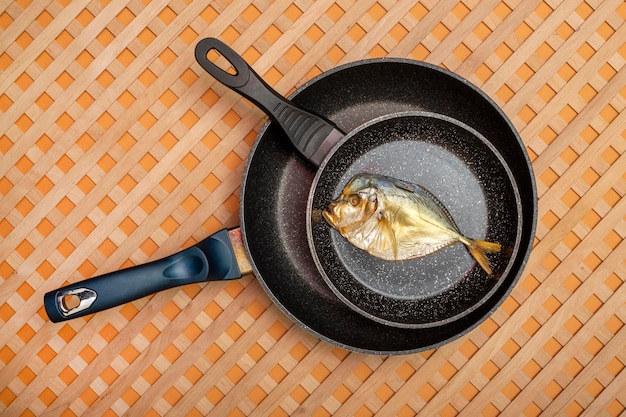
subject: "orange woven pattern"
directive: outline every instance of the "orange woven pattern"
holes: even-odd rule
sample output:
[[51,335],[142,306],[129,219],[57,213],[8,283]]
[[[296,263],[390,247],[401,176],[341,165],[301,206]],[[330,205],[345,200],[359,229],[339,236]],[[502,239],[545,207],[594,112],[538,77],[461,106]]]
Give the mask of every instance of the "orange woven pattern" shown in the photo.
[[[622,415],[626,408],[626,297],[625,272],[626,198],[626,4],[621,0],[352,1],[260,1],[23,0],[0,3],[0,415],[14,416],[151,415],[478,416]],[[540,200],[535,248],[518,286],[494,314],[470,334],[436,350],[402,357],[380,357],[351,353],[322,342],[297,327],[272,304],[253,276],[225,284],[191,285],[157,294],[112,310],[58,324],[49,323],[42,306],[43,294],[64,284],[168,255],[222,228],[238,225],[239,189],[246,157],[265,118],[261,111],[205,74],[192,57],[196,41],[216,35],[239,52],[269,84],[285,95],[314,76],[337,65],[369,57],[395,56],[423,60],[448,68],[478,85],[502,107],[520,132],[533,161]]]

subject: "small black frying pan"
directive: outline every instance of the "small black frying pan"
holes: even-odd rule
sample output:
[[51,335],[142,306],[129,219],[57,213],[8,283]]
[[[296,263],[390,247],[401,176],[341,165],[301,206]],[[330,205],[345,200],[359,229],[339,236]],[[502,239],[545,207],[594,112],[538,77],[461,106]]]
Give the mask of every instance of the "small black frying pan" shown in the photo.
[[[506,281],[499,278],[510,273],[511,261],[520,249],[521,225],[521,200],[514,176],[503,157],[488,139],[472,128],[452,118],[435,113],[407,112],[383,116],[364,125],[349,133],[321,164],[314,180],[309,199],[307,229],[314,260],[326,282],[341,299],[357,311],[372,319],[388,325],[411,328],[438,326],[450,321],[458,320],[480,306]],[[452,215],[463,234],[470,237],[500,243],[503,248],[500,253],[489,256],[494,274],[490,276],[485,273],[460,242],[423,257],[397,262],[379,259],[355,247],[320,219],[319,212],[327,207],[330,200],[338,196],[348,181],[355,175],[361,173],[379,174],[421,185],[436,195]]]

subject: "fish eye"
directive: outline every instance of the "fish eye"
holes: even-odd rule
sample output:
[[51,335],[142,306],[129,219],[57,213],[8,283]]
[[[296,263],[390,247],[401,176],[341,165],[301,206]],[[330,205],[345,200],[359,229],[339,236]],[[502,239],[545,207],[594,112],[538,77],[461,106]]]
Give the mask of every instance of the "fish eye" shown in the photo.
[[350,205],[355,207],[359,205],[361,202],[361,198],[358,194],[354,194],[349,196],[348,201],[350,204]]

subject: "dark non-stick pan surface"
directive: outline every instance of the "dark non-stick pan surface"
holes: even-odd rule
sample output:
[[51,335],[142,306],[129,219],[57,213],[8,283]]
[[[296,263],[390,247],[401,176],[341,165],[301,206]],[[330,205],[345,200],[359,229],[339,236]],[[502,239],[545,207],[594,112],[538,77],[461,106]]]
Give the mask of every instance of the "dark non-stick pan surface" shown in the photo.
[[[500,279],[510,272],[509,263],[519,249],[521,204],[515,178],[496,148],[480,133],[454,119],[434,113],[406,112],[378,118],[350,133],[321,165],[314,181],[308,207],[310,221],[307,225],[314,259],[326,282],[343,301],[371,319],[393,326],[406,327],[434,327],[462,318],[488,299],[506,279]],[[351,244],[318,216],[331,200],[337,198],[345,185],[353,176],[362,173],[379,174],[421,185],[437,196],[448,210],[465,236],[500,243],[504,249],[490,257],[493,275],[487,275],[471,256],[462,243],[454,244],[427,256],[404,261],[392,262],[377,258]]]
[[306,236],[307,200],[316,169],[297,154],[277,126],[271,123],[265,125],[249,156],[242,186],[241,218],[246,247],[256,276],[275,303],[294,321],[312,333],[329,342],[352,350],[380,354],[395,354],[415,352],[438,346],[461,336],[484,320],[506,297],[519,277],[527,258],[534,233],[536,213],[536,196],[533,176],[527,156],[518,137],[515,143],[510,142],[512,126],[500,109],[482,92],[456,75],[425,63],[399,59],[375,59],[348,64],[325,73],[300,88],[291,98],[296,104],[332,119],[343,131],[348,132],[377,117],[409,110],[435,112],[460,121],[486,136],[507,138],[505,142],[494,144],[512,172],[519,177],[518,187],[522,201],[520,251],[509,265],[516,273],[507,275],[496,289],[481,305],[458,320],[453,320],[435,327],[410,329],[395,327],[371,320],[348,306],[326,285],[311,256]]

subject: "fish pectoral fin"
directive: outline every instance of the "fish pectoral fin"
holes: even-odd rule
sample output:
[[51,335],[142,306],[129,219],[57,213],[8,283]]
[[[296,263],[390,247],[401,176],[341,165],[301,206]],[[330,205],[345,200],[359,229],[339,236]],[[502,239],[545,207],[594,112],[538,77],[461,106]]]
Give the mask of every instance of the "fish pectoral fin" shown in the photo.
[[398,242],[396,236],[391,227],[388,227],[388,232],[390,236],[389,238],[391,242],[391,245],[393,249],[393,257],[394,261],[399,259],[398,246]]
[[367,250],[372,255],[388,260],[397,260],[398,256],[398,246],[394,232],[390,226],[389,221],[384,217],[383,217],[377,221],[376,225],[371,231],[373,238],[368,245]]
[[391,247],[392,249],[393,260],[398,260],[398,247],[396,237],[388,219],[384,216],[384,211],[381,210],[378,214],[378,224],[379,236],[377,240],[380,240],[379,244],[382,247]]

